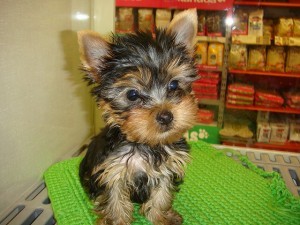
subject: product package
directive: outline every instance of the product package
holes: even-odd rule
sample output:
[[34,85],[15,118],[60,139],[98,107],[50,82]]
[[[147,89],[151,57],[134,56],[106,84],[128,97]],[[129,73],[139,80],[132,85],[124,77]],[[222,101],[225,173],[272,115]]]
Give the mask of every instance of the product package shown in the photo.
[[271,127],[269,123],[267,122],[258,122],[257,125],[257,129],[256,134],[257,142],[269,143],[270,142],[271,134]]
[[241,94],[241,95],[252,96],[254,95],[254,86],[249,84],[239,83],[233,83],[228,85],[228,91],[232,93]]
[[248,70],[252,70],[265,71],[266,59],[266,46],[250,46],[249,49],[248,66]]
[[258,111],[257,114],[257,122],[268,122],[270,118],[270,112],[268,111]]
[[233,83],[228,86],[226,102],[227,101],[228,104],[235,105],[247,105],[245,106],[253,105],[254,95],[254,89],[253,85],[246,84],[240,83]]
[[232,34],[235,35],[247,35],[248,33],[248,12],[243,9],[238,9],[234,12],[234,16],[233,18],[234,22],[232,28]]
[[208,48],[207,61],[207,65],[212,66],[216,66],[221,67],[223,64],[224,46],[222,43],[210,43]]
[[283,98],[277,91],[273,90],[256,90],[255,95],[255,105],[259,106],[268,107],[282,107],[284,100]]
[[133,8],[117,8],[116,13],[116,32],[119,33],[123,33],[134,32],[134,19]]
[[151,9],[138,9],[138,24],[139,30],[144,31],[148,31],[146,30],[153,32],[154,30],[154,23],[153,10]]
[[287,55],[286,66],[286,72],[300,72],[300,47],[289,47]]
[[280,123],[272,122],[274,123],[270,123],[271,131],[270,142],[277,143],[285,143],[287,141],[289,132],[289,125],[286,123]]
[[248,35],[259,36],[263,36],[263,17],[264,13],[262,9],[258,9],[258,10],[251,11],[249,14],[248,25]]
[[291,90],[284,93],[284,95],[286,102],[287,106],[295,109],[300,109],[300,90],[294,89],[295,90]]
[[293,29],[293,37],[300,37],[300,18],[294,18],[293,20],[294,24]]
[[206,19],[205,12],[203,11],[198,11],[198,30],[197,35],[200,36],[204,36],[206,33]]
[[208,36],[223,36],[224,31],[224,29],[225,31],[223,22],[225,19],[223,12],[215,11],[213,12],[211,12],[207,13],[206,21],[207,35]]
[[218,73],[208,72],[200,72],[199,75],[200,78],[196,81],[193,84],[193,90],[197,99],[218,99],[220,77]]
[[263,36],[267,36],[272,37],[274,36],[274,31],[273,27],[274,27],[273,19],[264,19],[263,22]]
[[208,124],[213,122],[214,118],[214,112],[213,110],[205,109],[199,109],[198,112],[198,122],[203,123],[204,123]]
[[231,47],[229,57],[229,69],[232,70],[232,69],[245,70],[247,69],[247,49],[246,45],[238,45],[233,44]]
[[285,50],[283,46],[271,46],[269,49],[268,47],[267,54],[266,71],[283,72],[285,71],[285,64],[286,54]]
[[291,121],[290,124],[290,132],[289,139],[290,141],[294,141],[299,142],[300,140],[300,121]]
[[284,37],[291,37],[293,32],[293,19],[291,18],[279,18],[276,25],[275,26],[275,36]]
[[206,42],[197,42],[196,47],[195,56],[195,60],[197,64],[202,65],[207,65],[207,59],[208,43]]
[[169,24],[171,20],[171,10],[169,9],[157,9],[156,12],[155,23],[157,28],[166,28]]

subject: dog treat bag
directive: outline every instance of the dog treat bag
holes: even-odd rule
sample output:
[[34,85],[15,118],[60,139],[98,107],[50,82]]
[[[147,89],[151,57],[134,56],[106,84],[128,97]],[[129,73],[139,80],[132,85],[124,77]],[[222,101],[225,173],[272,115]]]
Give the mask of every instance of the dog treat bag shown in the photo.
[[117,33],[121,33],[134,32],[134,20],[133,9],[131,8],[117,8],[116,15],[116,31]]
[[293,21],[294,21],[293,34],[294,37],[300,37],[300,18],[294,18]]
[[264,19],[263,22],[263,36],[267,36],[272,37],[274,36],[274,32],[273,27],[274,26],[273,21],[272,19]]
[[207,65],[207,57],[208,43],[206,42],[198,42],[196,45],[196,50],[195,55],[196,63],[200,65]]
[[261,36],[263,36],[263,14],[264,14],[262,9],[257,9],[259,10],[252,11],[249,13],[248,28],[248,35]]
[[284,72],[285,65],[285,61],[286,55],[285,50],[283,46],[272,46],[268,49],[267,53],[267,57],[266,70],[269,71],[280,72]]
[[210,12],[209,14],[208,12],[206,19],[207,35],[210,36],[222,36],[223,34],[224,26],[223,22],[225,18],[224,17],[223,12]]
[[248,65],[248,69],[251,70],[265,71],[266,57],[266,47],[264,46],[253,46],[249,47],[249,52]]
[[288,37],[292,36],[293,28],[293,19],[291,18],[279,18],[279,19],[275,27],[275,36],[286,37]]
[[236,45],[232,44],[231,47],[229,57],[229,69],[247,70],[247,49],[246,45]]
[[223,59],[224,45],[220,43],[210,43],[208,49],[208,62],[207,64],[211,66],[222,66],[223,62]]
[[287,55],[286,68],[286,72],[300,72],[300,47],[289,47],[288,53]]
[[206,35],[205,34],[206,22],[205,12],[203,11],[199,11],[198,14],[198,31],[197,35],[202,36]]
[[171,10],[167,9],[157,9],[156,12],[156,20],[155,18],[156,26],[159,28],[163,28],[167,27],[171,20]]
[[234,34],[247,35],[248,31],[248,14],[245,10],[241,9],[237,9],[234,14],[234,23],[232,27],[232,34]]
[[138,12],[138,20],[139,30],[145,31],[147,30],[151,30],[149,31],[153,32],[154,26],[154,22],[153,13],[152,9],[139,9]]

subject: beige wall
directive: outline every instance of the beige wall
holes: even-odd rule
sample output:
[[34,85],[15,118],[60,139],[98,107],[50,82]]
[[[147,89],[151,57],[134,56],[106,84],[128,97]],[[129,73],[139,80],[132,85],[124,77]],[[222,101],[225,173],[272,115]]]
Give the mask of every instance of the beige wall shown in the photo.
[[[100,18],[100,22],[105,22],[98,12],[94,12],[96,6],[102,9],[101,4],[107,0],[6,0],[0,0],[0,118],[0,212],[15,202],[25,190],[42,178],[43,171],[53,163],[61,159],[69,152],[77,148],[93,134],[95,128],[94,111],[94,104],[89,94],[89,90],[82,81],[82,75],[79,71],[79,61],[76,31],[99,26],[94,24],[93,18]],[[113,16],[109,15],[108,21],[112,20]],[[111,26],[103,29],[112,29],[111,25],[107,26]]]

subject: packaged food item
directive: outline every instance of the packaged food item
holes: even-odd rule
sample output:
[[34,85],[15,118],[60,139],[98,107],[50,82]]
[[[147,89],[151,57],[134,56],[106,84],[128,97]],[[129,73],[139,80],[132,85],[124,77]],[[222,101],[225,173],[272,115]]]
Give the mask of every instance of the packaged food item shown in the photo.
[[156,12],[155,23],[157,28],[166,28],[170,22],[171,20],[171,10],[169,9],[157,9]]
[[294,141],[299,142],[300,140],[300,121],[291,121],[290,124],[290,132],[289,139],[290,141]]
[[274,36],[274,28],[273,30],[274,24],[272,19],[264,19],[263,22],[263,36],[267,36],[272,37]]
[[286,66],[286,72],[300,72],[300,47],[289,47],[287,55]]
[[251,96],[252,95],[253,97],[254,93],[254,86],[249,84],[237,83],[233,83],[228,85],[228,90],[232,93],[234,93]]
[[289,125],[286,123],[280,123],[272,122],[274,123],[270,123],[271,131],[270,142],[279,143],[285,143],[287,141],[289,130]]
[[242,100],[238,100],[227,98],[227,103],[233,105],[243,105],[247,106],[248,104],[248,106],[253,104],[253,99],[252,101]]
[[154,30],[154,23],[153,10],[151,9],[138,9],[138,24],[139,30],[144,31],[148,31],[146,30],[153,32]]
[[284,72],[285,68],[285,63],[286,55],[285,50],[283,46],[270,46],[272,47],[268,48],[267,55],[266,70],[269,71],[280,72]]
[[224,124],[224,128],[219,131],[220,135],[227,137],[232,137],[236,136],[244,138],[249,138],[253,137],[253,133],[249,128],[247,123],[241,120],[242,121],[225,121]]
[[294,89],[295,90],[290,90],[284,93],[284,95],[286,102],[287,106],[295,109],[300,109],[300,90]]
[[121,33],[134,32],[134,21],[133,8],[117,8],[116,13],[116,31],[117,33]]
[[206,21],[207,35],[210,36],[223,36],[223,35],[225,28],[223,22],[225,19],[224,13],[221,11],[213,11],[207,13]]
[[251,104],[253,103],[254,97],[253,95],[247,95],[237,94],[229,91],[227,95],[227,98],[232,100],[236,100],[250,102]]
[[232,34],[235,35],[247,35],[248,33],[248,12],[243,9],[238,9],[234,12],[234,16],[233,18],[234,22],[232,28]]
[[223,44],[219,43],[210,43],[208,49],[207,65],[214,66],[222,66],[223,64],[224,46]]
[[293,37],[300,37],[300,18],[294,18],[293,20],[294,24],[293,29]]
[[213,122],[214,116],[214,112],[213,110],[205,109],[199,109],[198,114],[198,120],[200,123],[204,123],[208,124]]
[[257,116],[257,122],[268,122],[270,118],[270,112],[268,111],[258,111]]
[[279,18],[276,25],[275,26],[275,36],[285,37],[289,37],[292,36],[293,30],[293,19],[291,18]]
[[248,26],[248,35],[259,36],[263,36],[263,17],[264,13],[262,9],[257,9],[259,10],[250,11],[249,15]]
[[256,134],[257,142],[269,143],[270,142],[271,132],[271,128],[269,123],[267,122],[258,122],[257,125],[257,129]]
[[229,69],[247,70],[247,49],[246,45],[238,45],[232,44],[231,47],[229,57]]
[[270,107],[280,107],[283,105],[284,101],[283,97],[276,91],[274,90],[256,90],[255,95],[255,104],[259,106]]
[[208,43],[206,42],[197,42],[196,47],[195,56],[195,60],[197,64],[202,65],[207,65],[207,59]]
[[250,46],[249,49],[248,67],[248,70],[252,70],[265,71],[266,59],[266,46]]
[[205,12],[203,11],[198,11],[198,30],[197,35],[200,36],[204,36],[205,34],[206,23],[206,19]]

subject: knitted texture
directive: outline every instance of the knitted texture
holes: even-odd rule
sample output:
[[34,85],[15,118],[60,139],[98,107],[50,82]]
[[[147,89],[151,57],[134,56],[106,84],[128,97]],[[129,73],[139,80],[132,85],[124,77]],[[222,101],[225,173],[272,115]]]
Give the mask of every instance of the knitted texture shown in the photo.
[[[237,156],[241,162],[239,163],[225,155],[226,150],[222,151],[216,149],[210,145],[203,142],[191,143],[191,154],[193,159],[187,168],[184,182],[180,187],[180,192],[176,194],[173,206],[184,217],[184,225],[212,225],[216,224],[221,225],[239,225],[243,224],[248,225],[256,225],[260,224],[265,225],[291,225],[300,224],[300,199],[293,196],[287,189],[284,182],[276,172],[268,173],[258,168],[245,157],[241,156]],[[45,172],[44,176],[55,217],[58,225],[94,225],[97,218],[93,211],[93,205],[82,188],[79,181],[78,172],[79,164],[82,158],[74,158],[57,163],[52,166]],[[135,205],[134,219],[133,225],[150,225],[151,223],[138,213],[138,205]]]

